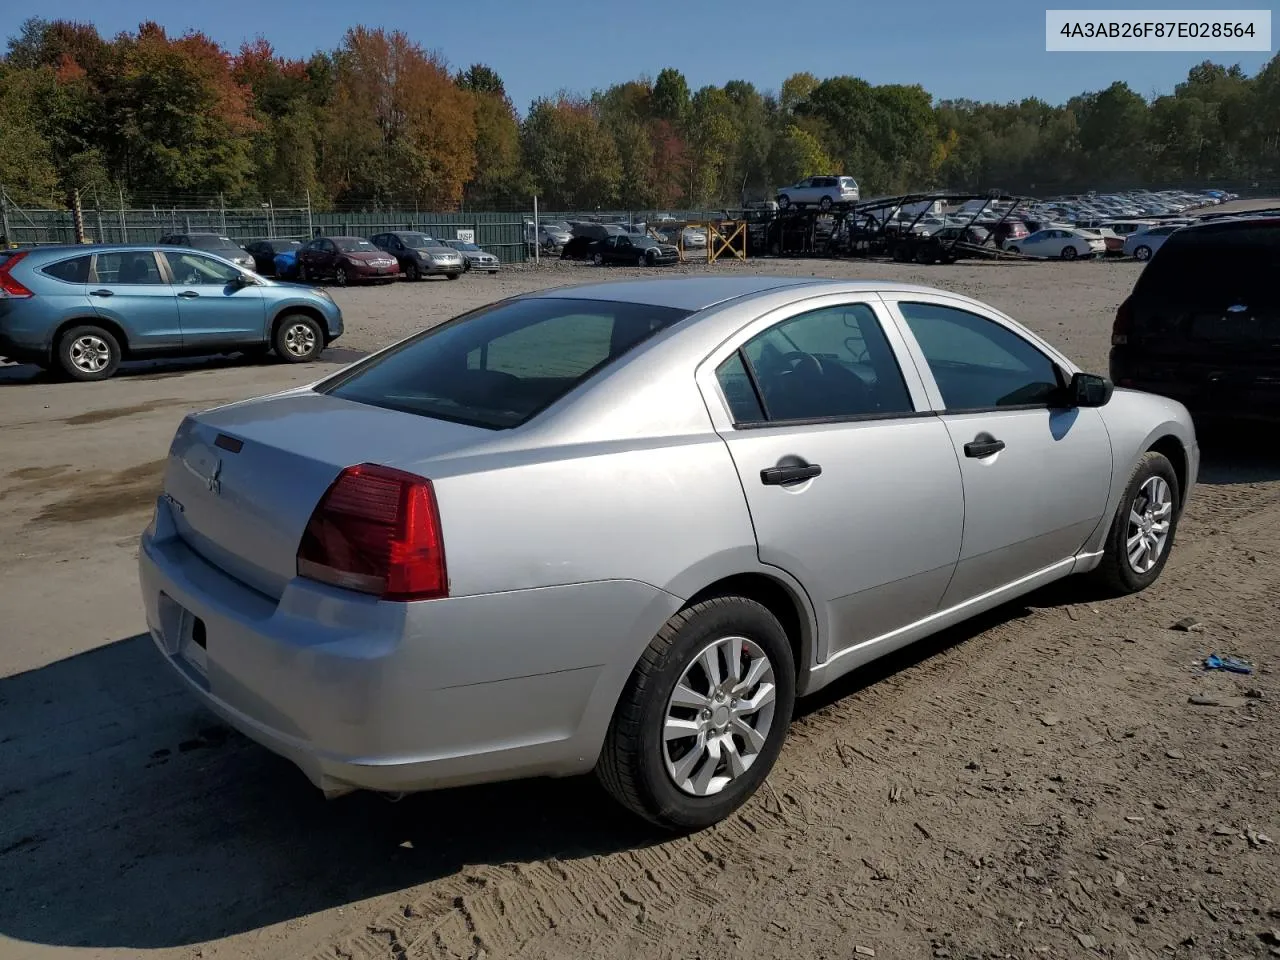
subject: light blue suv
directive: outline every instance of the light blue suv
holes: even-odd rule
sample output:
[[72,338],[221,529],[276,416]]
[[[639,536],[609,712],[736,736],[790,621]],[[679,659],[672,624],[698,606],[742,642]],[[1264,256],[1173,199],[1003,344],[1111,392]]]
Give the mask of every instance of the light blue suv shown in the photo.
[[341,310],[324,290],[266,279],[209,252],[186,248],[145,245],[78,245],[0,251],[0,357],[59,370],[77,381],[102,380],[114,375],[123,359],[238,352],[264,354],[273,349],[281,360],[293,363],[312,361],[344,331]]

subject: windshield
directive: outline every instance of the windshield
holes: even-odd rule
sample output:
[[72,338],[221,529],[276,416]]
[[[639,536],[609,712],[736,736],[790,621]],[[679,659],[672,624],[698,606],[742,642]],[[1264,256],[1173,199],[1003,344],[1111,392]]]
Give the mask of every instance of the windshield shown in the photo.
[[377,248],[367,240],[363,239],[339,237],[331,240],[339,250],[343,252],[362,252],[373,253],[377,252]]
[[454,249],[471,252],[480,252],[480,248],[475,244],[471,242],[454,240],[446,242]]
[[404,233],[396,235],[407,248],[421,250],[440,246],[440,242],[424,234],[418,233]]
[[510,428],[521,424],[639,344],[689,315],[689,311],[624,302],[555,298],[536,298],[498,303],[437,326],[353,368],[318,388],[321,392],[352,401],[493,429]]

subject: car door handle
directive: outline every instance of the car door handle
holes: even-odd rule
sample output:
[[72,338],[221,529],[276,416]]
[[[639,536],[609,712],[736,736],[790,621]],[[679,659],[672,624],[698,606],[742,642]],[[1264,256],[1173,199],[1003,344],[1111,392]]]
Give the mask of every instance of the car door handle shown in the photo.
[[980,433],[975,439],[964,445],[964,454],[970,458],[984,458],[992,455],[1004,449],[1006,445],[1004,441],[996,439],[987,433]]
[[766,485],[786,485],[801,482],[821,475],[822,471],[821,465],[802,463],[781,465],[762,469],[760,473],[762,483]]
[[109,297],[113,295],[113,291],[106,289],[98,289],[90,291],[90,295],[94,296]]
[[188,299],[196,298],[199,297],[199,293],[195,291],[187,290],[179,293],[177,297]]

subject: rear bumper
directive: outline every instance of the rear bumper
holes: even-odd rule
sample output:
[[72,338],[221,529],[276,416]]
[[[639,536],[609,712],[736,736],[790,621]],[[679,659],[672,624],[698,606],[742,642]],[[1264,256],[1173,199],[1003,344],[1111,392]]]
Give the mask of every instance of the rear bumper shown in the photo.
[[[577,774],[594,767],[619,693],[645,644],[679,605],[677,598],[635,581],[610,581],[405,604],[384,603],[301,579],[291,580],[278,602],[256,592],[200,558],[177,536],[163,500],[139,550],[139,569],[148,628],[161,653],[198,699],[230,725],[295,764],[330,796],[360,788],[391,792],[411,791],[530,776]],[[191,644],[189,626],[197,617],[203,626],[203,652]]]
[[1150,360],[1137,360],[1125,348],[1112,348],[1110,363],[1110,377],[1116,384],[1168,397],[1182,403],[1194,416],[1267,422],[1280,422],[1280,364],[1265,366],[1219,365],[1197,362]]

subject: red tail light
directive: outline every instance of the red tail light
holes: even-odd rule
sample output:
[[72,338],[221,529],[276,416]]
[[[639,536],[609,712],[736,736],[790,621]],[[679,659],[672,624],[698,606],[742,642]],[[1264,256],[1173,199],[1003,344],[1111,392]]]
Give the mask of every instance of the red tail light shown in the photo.
[[1113,325],[1111,345],[1127,345],[1133,321],[1133,311],[1130,301],[1126,300],[1118,307]]
[[25,299],[34,296],[33,292],[10,275],[10,271],[14,265],[27,256],[27,252],[23,251],[11,255],[0,263],[0,299]]
[[448,596],[448,583],[437,503],[430,480],[384,466],[364,464],[346,468],[335,480],[313,512],[300,543],[297,558],[298,576],[373,595],[385,600],[410,601]]

